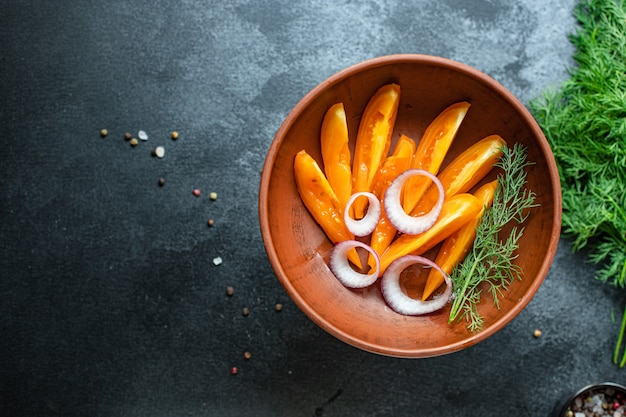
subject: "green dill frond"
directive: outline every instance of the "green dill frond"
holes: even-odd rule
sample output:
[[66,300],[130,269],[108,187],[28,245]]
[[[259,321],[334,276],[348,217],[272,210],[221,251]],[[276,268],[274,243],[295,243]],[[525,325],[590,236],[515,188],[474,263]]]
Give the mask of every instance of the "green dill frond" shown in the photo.
[[598,264],[596,278],[622,288],[626,288],[626,280],[624,276],[626,252],[626,6],[623,1],[608,0],[586,0],[579,3],[574,13],[580,25],[578,30],[569,37],[575,49],[574,60],[577,65],[570,72],[570,77],[557,92],[549,92],[530,103],[531,110],[542,128],[551,146],[559,169],[563,195],[563,236],[572,239],[574,251],[587,247],[590,262]]
[[527,217],[530,209],[539,205],[535,203],[535,193],[526,188],[526,169],[531,163],[526,160],[526,149],[517,142],[512,148],[503,147],[503,154],[497,165],[503,171],[498,177],[498,183],[491,208],[486,210],[477,227],[474,245],[464,260],[453,269],[451,276],[453,284],[453,300],[449,322],[464,319],[468,324],[468,329],[473,332],[482,329],[483,319],[478,310],[478,305],[481,301],[483,288],[486,287],[496,307],[499,308],[499,300],[515,279],[521,279],[522,269],[514,263],[520,239],[523,233],[523,227],[513,226],[506,238],[501,237],[502,228],[513,221],[516,226],[523,223]]

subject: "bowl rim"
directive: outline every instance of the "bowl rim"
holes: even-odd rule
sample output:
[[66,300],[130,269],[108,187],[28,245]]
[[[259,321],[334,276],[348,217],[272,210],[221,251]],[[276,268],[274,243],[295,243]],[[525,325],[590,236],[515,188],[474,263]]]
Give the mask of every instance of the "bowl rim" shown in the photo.
[[[274,272],[291,299],[310,319],[327,332],[348,344],[366,351],[387,356],[406,358],[421,358],[432,357],[455,352],[473,345],[491,336],[503,328],[511,321],[526,307],[545,279],[553,261],[559,241],[562,217],[562,208],[560,179],[556,162],[549,144],[537,122],[528,109],[506,88],[493,78],[479,70],[464,63],[447,58],[422,54],[391,54],[368,59],[349,66],[335,73],[318,84],[301,98],[287,114],[272,140],[263,165],[259,187],[258,212],[262,237],[267,255]],[[304,111],[306,107],[328,88],[352,74],[376,67],[394,64],[423,64],[437,66],[475,78],[494,91],[513,107],[538,139],[538,143],[547,162],[550,180],[553,186],[553,224],[550,234],[549,249],[537,274],[526,294],[532,294],[521,299],[512,309],[504,313],[488,327],[454,343],[438,347],[405,349],[383,346],[373,343],[367,343],[334,326],[317,312],[308,308],[308,305],[291,284],[279,260],[271,234],[268,215],[268,205],[270,174],[286,133]]]

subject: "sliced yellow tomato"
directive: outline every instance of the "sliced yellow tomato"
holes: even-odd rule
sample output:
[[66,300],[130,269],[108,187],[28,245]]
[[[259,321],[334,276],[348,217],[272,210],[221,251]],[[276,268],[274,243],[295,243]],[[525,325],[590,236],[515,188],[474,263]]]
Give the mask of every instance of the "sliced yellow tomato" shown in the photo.
[[328,181],[335,193],[339,202],[342,212],[352,193],[352,182],[351,155],[349,147],[349,141],[348,130],[345,111],[343,103],[336,103],[328,109],[324,117],[321,129],[321,149],[324,171]]
[[[470,107],[470,103],[466,102],[459,102],[449,106],[445,109],[430,123],[419,142],[413,160],[411,168],[419,169],[423,169],[435,175],[438,173],[440,168],[464,118]],[[403,196],[403,207],[408,214],[414,209],[420,199],[426,191],[431,181],[419,175],[408,180],[404,187]]]
[[[400,99],[400,87],[396,84],[387,84],[378,89],[370,99],[363,113],[358,130],[355,147],[352,174],[353,178],[352,187],[352,192],[371,192],[374,178],[381,164],[389,151]],[[366,207],[365,199],[358,199],[353,206],[355,218],[359,219],[363,217]]]
[[[294,162],[294,173],[297,189],[304,204],[307,209],[334,245],[335,244],[347,240],[354,239],[354,236],[346,227],[342,213],[339,208],[339,201],[323,172],[317,163],[305,150],[301,150],[296,155]],[[349,260],[360,268],[362,264],[357,252],[354,250],[349,253]]]
[[[475,218],[469,222],[443,241],[436,257],[435,262],[446,274],[450,274],[455,266],[459,264],[465,257],[472,246],[474,242],[476,234],[476,228],[486,209],[491,206],[497,185],[499,181],[495,180],[480,187],[474,194],[482,204],[482,208]],[[431,268],[422,295],[422,300],[428,299],[437,288],[444,282],[444,278],[439,271]]]
[[380,257],[381,275],[393,261],[405,255],[412,254],[420,255],[427,251],[448,237],[464,225],[473,219],[480,211],[482,207],[480,202],[475,196],[465,193],[461,193],[456,195],[445,201],[438,219],[432,227],[425,232],[415,235],[404,234],[397,238]]
[[[416,146],[415,141],[405,135],[401,135],[396,144],[393,153],[385,159],[374,180],[373,193],[381,200],[381,215],[377,225],[371,236],[370,245],[373,250],[380,255],[384,252],[395,236],[397,232],[395,228],[388,219],[384,207],[384,196],[386,191],[389,186],[398,175],[410,168],[413,156]],[[374,267],[374,260],[371,255],[368,262],[370,267]]]

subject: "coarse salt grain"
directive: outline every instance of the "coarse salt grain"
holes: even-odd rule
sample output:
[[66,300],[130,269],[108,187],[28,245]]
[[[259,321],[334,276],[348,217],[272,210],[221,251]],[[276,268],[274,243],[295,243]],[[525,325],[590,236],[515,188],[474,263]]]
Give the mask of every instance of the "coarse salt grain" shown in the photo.
[[213,260],[214,265],[218,265],[222,264],[223,261],[221,257],[217,256],[219,257],[215,257]]
[[163,158],[164,156],[165,151],[163,146],[159,146],[155,148],[154,153],[157,158]]
[[139,139],[144,141],[148,140],[148,136],[146,132],[142,130],[139,130],[138,133],[138,137]]

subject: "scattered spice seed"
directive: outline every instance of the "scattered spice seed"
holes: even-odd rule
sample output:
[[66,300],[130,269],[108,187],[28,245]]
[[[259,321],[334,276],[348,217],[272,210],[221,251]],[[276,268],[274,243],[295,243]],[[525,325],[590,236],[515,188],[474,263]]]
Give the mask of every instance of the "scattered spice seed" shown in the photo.
[[165,151],[163,146],[159,146],[154,149],[154,155],[158,158],[163,158],[164,156]]
[[213,219],[209,219],[207,222],[208,227],[212,227],[214,225],[214,221]]
[[536,329],[533,334],[534,337],[537,338],[541,337],[542,333],[541,330],[537,329]]
[[138,138],[143,141],[144,141],[148,140],[148,136],[146,132],[142,130],[139,130],[138,133]]
[[217,199],[217,193],[215,192],[211,192],[210,195],[210,199],[214,201]]
[[238,372],[238,368],[236,366],[232,366],[230,369],[230,374],[232,375],[236,375]]
[[284,306],[280,303],[277,303],[275,306],[275,311],[279,312],[282,311],[283,307]]
[[193,195],[197,197],[199,197],[201,194],[201,190],[197,189],[194,189],[192,192]]
[[173,140],[177,140],[179,136],[179,133],[177,131],[173,131],[171,134],[172,141]]
[[158,184],[158,185],[162,187],[165,183],[165,179],[162,177],[160,179],[159,177]]
[[244,316],[248,316],[249,314],[249,309],[247,307],[243,307],[245,308],[242,308],[242,315]]
[[124,135],[124,139],[127,141],[131,140],[132,136],[129,132],[126,132]]
[[245,351],[244,353],[244,357],[247,361],[248,360],[250,359],[252,355],[249,351]]
[[138,140],[136,138],[132,138],[130,141],[130,145],[133,147],[137,146],[138,144]]
[[234,288],[232,286],[228,286],[226,289],[226,293],[229,297],[233,295],[234,293]]
[[105,138],[108,134],[108,130],[106,129],[101,129],[100,133],[101,137]]

